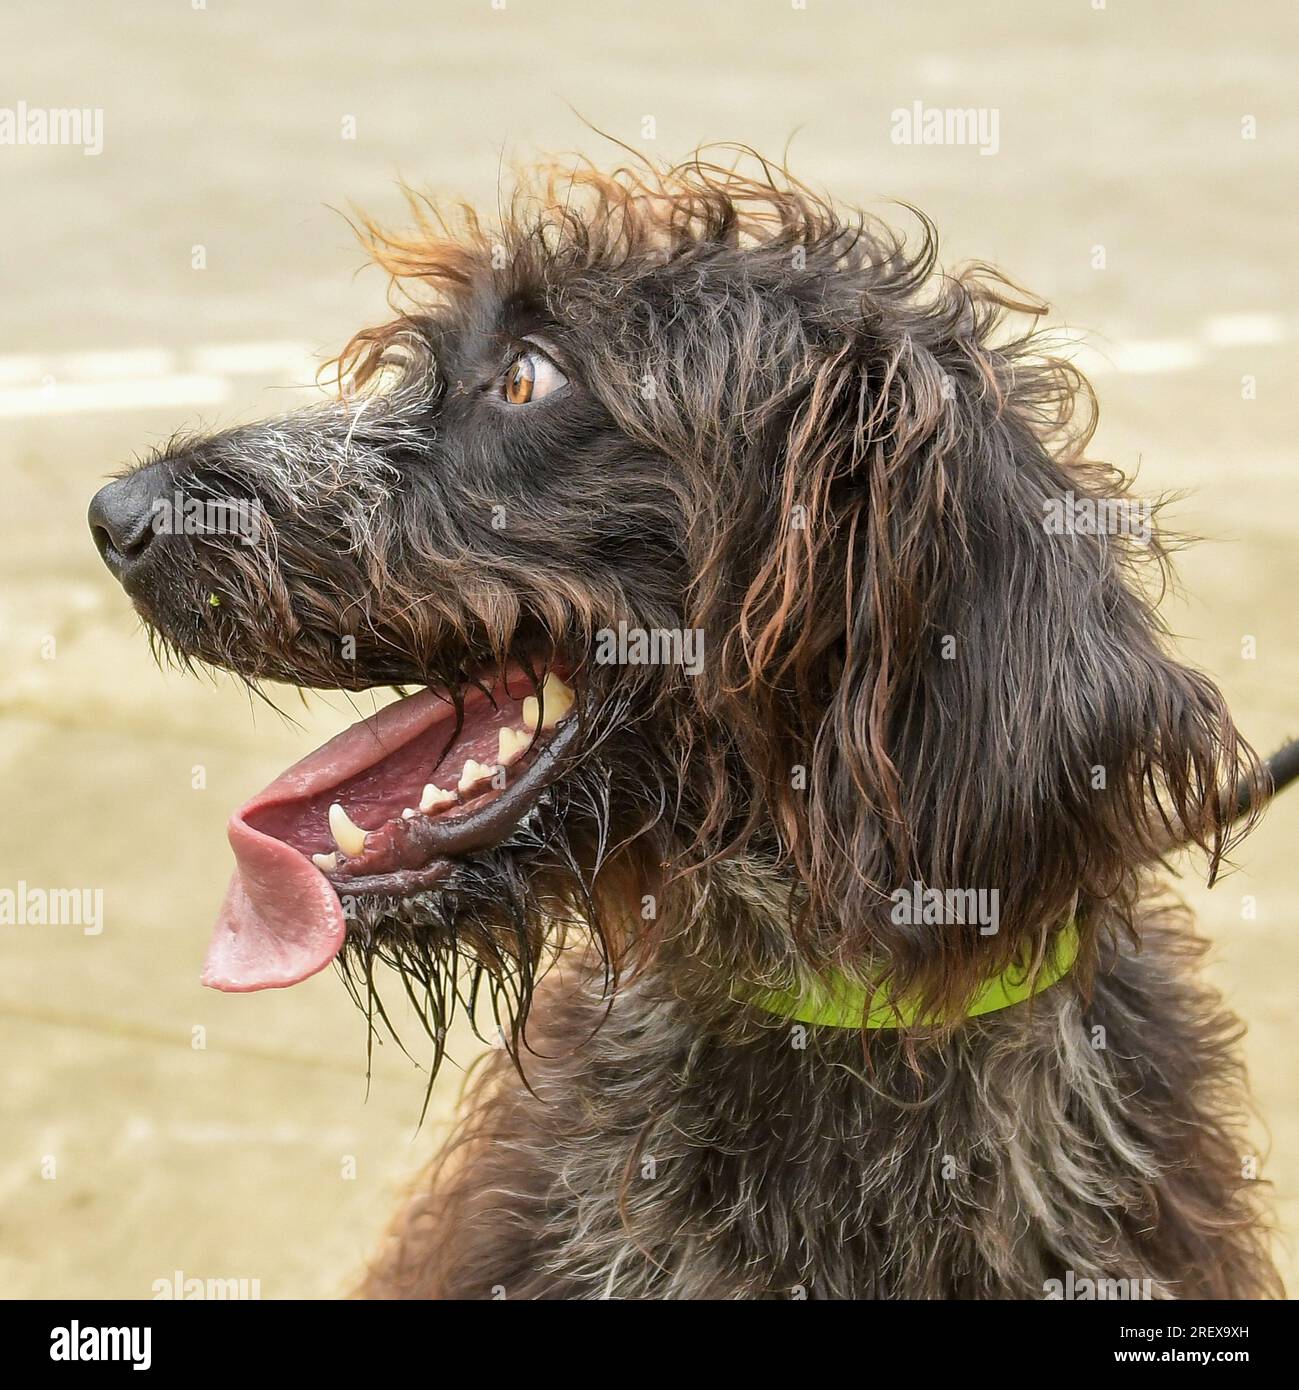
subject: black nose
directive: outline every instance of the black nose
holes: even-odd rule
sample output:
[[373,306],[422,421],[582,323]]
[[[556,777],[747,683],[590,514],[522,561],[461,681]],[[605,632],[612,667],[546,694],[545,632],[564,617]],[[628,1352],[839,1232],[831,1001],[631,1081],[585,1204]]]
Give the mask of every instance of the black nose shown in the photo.
[[120,580],[140,564],[156,534],[154,523],[156,499],[165,497],[168,484],[167,470],[156,464],[136,471],[103,487],[92,499],[88,512],[88,520],[96,546],[110,571]]

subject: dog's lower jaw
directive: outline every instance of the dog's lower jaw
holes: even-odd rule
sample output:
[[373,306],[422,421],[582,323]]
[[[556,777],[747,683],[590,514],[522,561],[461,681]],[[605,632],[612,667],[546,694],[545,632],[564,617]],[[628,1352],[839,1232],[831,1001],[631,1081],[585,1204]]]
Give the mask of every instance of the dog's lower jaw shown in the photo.
[[1144,948],[1102,972],[1085,1010],[1068,981],[1024,1005],[967,1025],[951,1043],[921,1053],[917,1076],[894,1035],[875,1034],[867,1070],[858,1035],[848,1030],[802,1031],[731,1005],[727,1014],[684,997],[669,967],[619,989],[610,1009],[595,983],[555,979],[539,992],[531,1017],[526,1089],[504,1057],[483,1076],[459,1142],[421,1181],[359,1292],[368,1297],[537,1298],[1085,1298],[1088,1280],[1123,1280],[1112,1297],[1257,1297],[1279,1292],[1230,1097],[1244,1094],[1235,1054],[1238,1026],[1194,975],[1200,949],[1181,911],[1149,908],[1141,924]]

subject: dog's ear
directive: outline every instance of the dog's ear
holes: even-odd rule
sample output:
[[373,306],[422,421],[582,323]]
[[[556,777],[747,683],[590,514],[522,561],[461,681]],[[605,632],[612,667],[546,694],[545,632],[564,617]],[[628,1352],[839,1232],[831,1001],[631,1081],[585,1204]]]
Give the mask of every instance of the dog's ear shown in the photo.
[[[977,277],[948,283],[941,300],[908,319],[880,313],[810,371],[778,427],[754,450],[740,492],[725,499],[730,553],[715,532],[699,559],[699,618],[713,646],[700,693],[735,739],[734,758],[754,778],[750,823],[766,810],[806,890],[801,936],[812,956],[875,969],[947,1011],[959,1010],[979,983],[1074,915],[1086,934],[1098,901],[1130,902],[1136,869],[1176,841],[1196,839],[1218,863],[1226,831],[1218,794],[1255,766],[1212,682],[1171,658],[1142,573],[1164,571],[1150,507],[1128,497],[1114,471],[1083,460],[1091,424],[1071,425],[1075,405],[1091,394],[1070,366],[1038,356],[1033,337],[988,346],[1008,299],[1003,288]],[[991,894],[995,930],[917,920],[913,886]]]

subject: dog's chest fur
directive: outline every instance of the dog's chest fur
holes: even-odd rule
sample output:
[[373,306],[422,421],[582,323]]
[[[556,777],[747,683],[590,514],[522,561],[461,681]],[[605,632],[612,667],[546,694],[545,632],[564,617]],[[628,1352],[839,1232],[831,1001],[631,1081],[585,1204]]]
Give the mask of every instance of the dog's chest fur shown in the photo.
[[[702,1015],[697,1001],[674,997],[673,980],[649,976],[618,992],[611,1007],[592,990],[557,985],[539,997],[530,1025],[529,1094],[503,1056],[484,1079],[462,1148],[412,1202],[365,1291],[381,1296],[726,1298],[1047,1297],[1055,1279],[1134,1279],[1132,1297],[1240,1294],[1257,1266],[1248,1184],[1240,1180],[1237,1145],[1204,1104],[1232,1065],[1223,1044],[1233,1026],[1178,965],[1178,928],[1153,915],[1144,925],[1145,950],[1100,981],[1085,1014],[1068,985],[967,1028],[945,1046],[919,1050],[916,1071],[890,1033],[875,1034],[867,1062],[856,1033]],[[1161,1207],[1203,1226],[1219,1247],[1216,1265],[1189,1267]],[[1220,1186],[1236,1194],[1212,1210],[1208,1194]]]

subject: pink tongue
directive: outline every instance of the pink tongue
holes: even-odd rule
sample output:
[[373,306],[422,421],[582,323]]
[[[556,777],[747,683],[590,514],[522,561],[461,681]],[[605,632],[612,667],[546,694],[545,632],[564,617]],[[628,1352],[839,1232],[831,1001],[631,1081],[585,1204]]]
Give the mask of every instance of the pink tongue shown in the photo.
[[227,831],[237,863],[208,948],[201,980],[204,985],[228,992],[244,992],[292,985],[320,971],[335,958],[345,939],[345,922],[341,904],[333,888],[318,869],[294,848],[248,827],[236,814]]
[[420,691],[353,725],[291,768],[232,815],[227,835],[237,864],[214,929],[201,978],[204,985],[231,993],[290,986],[324,969],[338,955],[346,933],[341,903],[326,877],[297,849],[250,826],[246,818],[273,805],[305,799],[362,771],[455,712],[430,691]]

